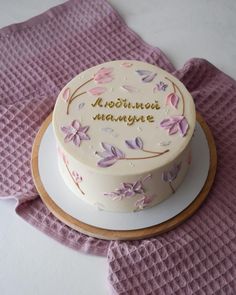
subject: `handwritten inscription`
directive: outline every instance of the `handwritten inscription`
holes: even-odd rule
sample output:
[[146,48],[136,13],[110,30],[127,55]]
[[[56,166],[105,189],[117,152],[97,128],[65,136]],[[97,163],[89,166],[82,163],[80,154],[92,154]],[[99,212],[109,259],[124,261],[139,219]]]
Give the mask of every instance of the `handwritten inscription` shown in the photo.
[[[158,101],[156,101],[152,103],[146,102],[147,103],[139,102],[131,102],[126,99],[120,98],[115,99],[117,100],[104,101],[102,97],[98,97],[95,102],[91,104],[92,107],[107,108],[111,109],[116,108],[121,108],[139,110],[156,110],[160,109],[160,107]],[[119,122],[123,122],[130,126],[137,122],[142,123],[152,123],[156,120],[154,120],[154,116],[150,115],[114,115],[110,113],[106,114],[104,114],[98,113],[97,115],[93,116],[93,120],[104,121]]]

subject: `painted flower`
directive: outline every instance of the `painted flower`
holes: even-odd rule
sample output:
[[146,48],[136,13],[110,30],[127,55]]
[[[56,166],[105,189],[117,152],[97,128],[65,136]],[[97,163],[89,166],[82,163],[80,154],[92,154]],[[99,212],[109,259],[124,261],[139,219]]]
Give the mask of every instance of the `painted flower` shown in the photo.
[[179,100],[179,96],[175,93],[170,93],[166,98],[166,105],[169,105],[177,109],[178,104]]
[[61,158],[66,165],[70,164],[69,163],[69,162],[66,156],[60,148],[58,146],[57,151],[58,149],[58,153]]
[[152,197],[147,195],[144,195],[136,201],[135,206],[135,211],[139,210],[143,210],[146,207],[151,203],[153,198]]
[[111,166],[116,163],[119,159],[121,159],[125,158],[125,154],[119,149],[111,144],[105,143],[102,142],[101,145],[103,147],[104,151],[101,152],[97,151],[96,154],[102,158],[97,164],[99,166],[104,168],[107,167]]
[[120,200],[124,198],[128,198],[132,197],[137,194],[142,194],[145,192],[144,189],[144,182],[152,177],[150,173],[149,175],[148,175],[142,179],[140,179],[134,182],[128,183],[122,183],[120,188],[116,189],[114,192],[108,193],[104,193],[105,196],[109,196],[113,198],[113,200],[119,199]]
[[157,73],[154,73],[150,71],[146,70],[136,70],[136,73],[142,77],[142,81],[146,83],[148,83],[152,82],[157,75]]
[[113,74],[112,76],[113,69],[111,68],[106,68],[104,67],[100,69],[94,76],[94,81],[98,83],[98,84],[107,83],[111,82],[113,79]]
[[72,125],[61,127],[61,131],[65,134],[65,136],[64,140],[66,143],[72,141],[73,143],[74,144],[79,147],[81,143],[82,140],[90,140],[90,138],[87,134],[87,132],[89,128],[89,126],[85,126],[83,127],[78,120],[73,120],[71,124]]
[[143,148],[143,142],[141,138],[140,137],[136,137],[136,138],[128,140],[125,140],[126,145],[131,149],[137,149],[142,150]]
[[72,171],[72,176],[75,182],[76,183],[80,183],[82,180],[82,178],[77,171]]
[[165,129],[168,130],[169,134],[170,135],[174,134],[178,132],[179,132],[181,136],[185,136],[189,127],[187,120],[184,116],[172,116],[160,122],[160,126]]
[[90,88],[92,89],[88,90],[89,93],[95,96],[103,94],[106,90],[106,88],[104,87],[93,87],[95,88]]
[[160,83],[157,83],[153,89],[154,94],[155,93],[159,91],[165,91],[167,89],[168,85],[169,84],[167,84],[162,81],[158,82]]
[[162,180],[166,182],[170,182],[169,183],[175,180],[176,179],[181,168],[181,163],[177,164],[176,166],[176,164],[168,171],[164,171],[162,174]]

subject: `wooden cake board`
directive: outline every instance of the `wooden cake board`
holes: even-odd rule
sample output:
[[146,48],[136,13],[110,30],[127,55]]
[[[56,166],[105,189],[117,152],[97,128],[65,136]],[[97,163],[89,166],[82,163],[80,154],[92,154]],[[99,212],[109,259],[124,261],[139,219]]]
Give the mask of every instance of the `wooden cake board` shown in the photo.
[[85,223],[73,217],[64,211],[54,202],[45,189],[40,177],[38,162],[38,154],[41,141],[44,134],[52,119],[52,112],[42,124],[36,136],[33,146],[32,151],[31,166],[34,182],[38,192],[42,200],[51,212],[60,220],[75,230],[93,237],[109,240],[134,240],[147,238],[167,232],[173,229],[182,223],[187,219],[192,216],[205,200],[212,186],[216,172],[217,162],[217,154],[214,139],[210,129],[201,115],[197,113],[197,121],[201,126],[206,136],[209,148],[210,156],[210,165],[207,178],[204,185],[199,193],[192,203],[181,212],[172,218],[159,224],[145,228],[133,230],[111,230],[93,226]]

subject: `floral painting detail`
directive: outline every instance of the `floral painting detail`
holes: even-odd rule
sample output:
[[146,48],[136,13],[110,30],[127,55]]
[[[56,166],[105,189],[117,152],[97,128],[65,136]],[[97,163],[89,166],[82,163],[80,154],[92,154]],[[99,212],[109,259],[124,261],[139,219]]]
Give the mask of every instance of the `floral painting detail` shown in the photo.
[[150,71],[146,70],[136,70],[136,73],[142,77],[142,81],[146,83],[148,83],[152,82],[157,75],[157,73],[154,73]]
[[179,100],[179,96],[175,93],[169,93],[171,94],[167,95],[166,100],[166,105],[169,105],[175,108],[176,109],[177,109]]
[[73,170],[72,173],[73,178],[75,182],[76,183],[80,183],[82,181],[82,177],[80,176],[78,172]]
[[120,87],[128,92],[133,93],[138,91],[139,90],[135,87],[131,85],[123,85]]
[[145,208],[152,202],[153,198],[154,197],[144,194],[146,195],[144,195],[136,201],[135,206],[135,208],[134,212],[135,211],[143,210]]
[[119,160],[125,158],[125,154],[119,149],[111,144],[105,143],[102,142],[101,145],[104,150],[104,151],[101,152],[97,151],[96,154],[102,158],[97,164],[99,166],[105,168],[105,167],[109,167],[116,163]]
[[89,128],[89,126],[84,126],[84,128],[78,120],[73,120],[71,124],[72,125],[61,127],[61,130],[65,135],[64,141],[67,143],[69,142],[73,142],[73,144],[79,147],[81,143],[82,140],[90,140],[90,138],[87,134],[87,132]]
[[113,68],[108,68],[104,67],[100,69],[94,76],[94,81],[99,84],[108,83],[112,81],[113,79]]
[[67,88],[63,91],[62,95],[63,99],[67,102],[69,100],[70,96],[70,90],[71,89]]
[[187,133],[189,126],[187,120],[184,116],[173,116],[163,120],[160,122],[160,126],[165,129],[168,130],[170,136],[178,132],[183,138]]
[[126,145],[131,149],[141,149],[142,151],[143,147],[143,142],[141,138],[140,137],[136,137],[136,138],[129,140],[125,140]]
[[163,141],[158,144],[161,146],[167,146],[171,144],[171,141]]
[[64,92],[63,97],[66,102],[67,102],[67,106],[66,113],[69,114],[69,108],[72,101],[81,96],[87,93],[89,93],[93,95],[100,95],[106,91],[106,87],[94,87],[88,90],[86,90],[79,92],[83,87],[92,82],[94,82],[98,84],[102,84],[111,82],[114,78],[113,73],[113,68],[108,68],[104,67],[100,69],[91,77],[91,78],[80,85],[75,89],[71,95],[70,94],[70,90],[68,87]]
[[95,87],[90,89],[89,88],[88,92],[93,95],[96,96],[103,94],[106,90],[106,88],[104,87]]
[[144,182],[151,178],[151,174],[150,174],[145,177],[145,178],[137,180],[137,181],[129,183],[122,183],[120,188],[116,189],[114,192],[108,193],[104,193],[105,196],[109,196],[110,197],[114,200],[121,200],[124,198],[130,198],[138,194],[142,194],[145,192],[144,187]]
[[121,65],[127,68],[131,67],[133,64],[129,62],[123,62]]
[[143,142],[141,138],[139,137],[135,137],[137,138],[127,140],[125,141],[126,145],[131,149],[138,150],[144,151],[143,152],[151,154],[151,155],[139,157],[126,157],[124,152],[119,149],[116,147],[110,144],[105,143],[101,143],[101,144],[105,151],[99,152],[94,153],[103,159],[96,164],[99,166],[104,168],[109,167],[115,164],[117,161],[122,160],[143,160],[158,157],[170,151],[168,149],[161,152],[157,151],[153,151],[147,150],[143,148]]
[[155,93],[159,91],[166,91],[166,90],[168,86],[168,84],[167,84],[162,81],[158,82],[160,83],[157,83],[153,89],[153,93]]
[[58,149],[58,154],[61,158],[63,160],[64,164],[68,165],[69,163],[69,162],[66,156],[58,146],[57,151]]
[[177,164],[174,164],[172,168],[168,171],[164,171],[162,174],[162,179],[164,182],[168,182],[169,185],[173,193],[175,192],[175,189],[173,188],[172,183],[177,177],[180,171],[181,167],[181,163]]

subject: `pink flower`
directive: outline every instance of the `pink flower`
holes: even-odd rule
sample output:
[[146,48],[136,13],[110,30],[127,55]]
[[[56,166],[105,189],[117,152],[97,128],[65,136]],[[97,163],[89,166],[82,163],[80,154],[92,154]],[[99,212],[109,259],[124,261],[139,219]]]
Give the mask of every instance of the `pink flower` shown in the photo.
[[107,83],[111,82],[113,79],[113,74],[112,76],[113,69],[111,68],[104,68],[106,67],[102,68],[94,75],[94,81],[98,83],[98,84]]
[[152,197],[147,195],[144,195],[136,201],[135,206],[135,210],[141,210],[148,206],[151,203],[153,198]]
[[61,127],[61,131],[66,135],[64,139],[65,142],[69,142],[72,141],[75,145],[79,147],[81,143],[82,140],[90,140],[90,137],[86,134],[87,130],[88,132],[89,126],[84,126],[83,128],[78,120],[73,120],[75,121],[72,121],[71,125]]
[[177,94],[175,93],[170,93],[166,98],[166,104],[167,104],[177,109],[178,104],[179,100],[179,98]]
[[160,126],[165,129],[169,131],[169,135],[175,134],[175,133],[179,132],[181,136],[185,136],[189,127],[187,120],[184,116],[173,116],[171,117],[170,117],[161,121]]

